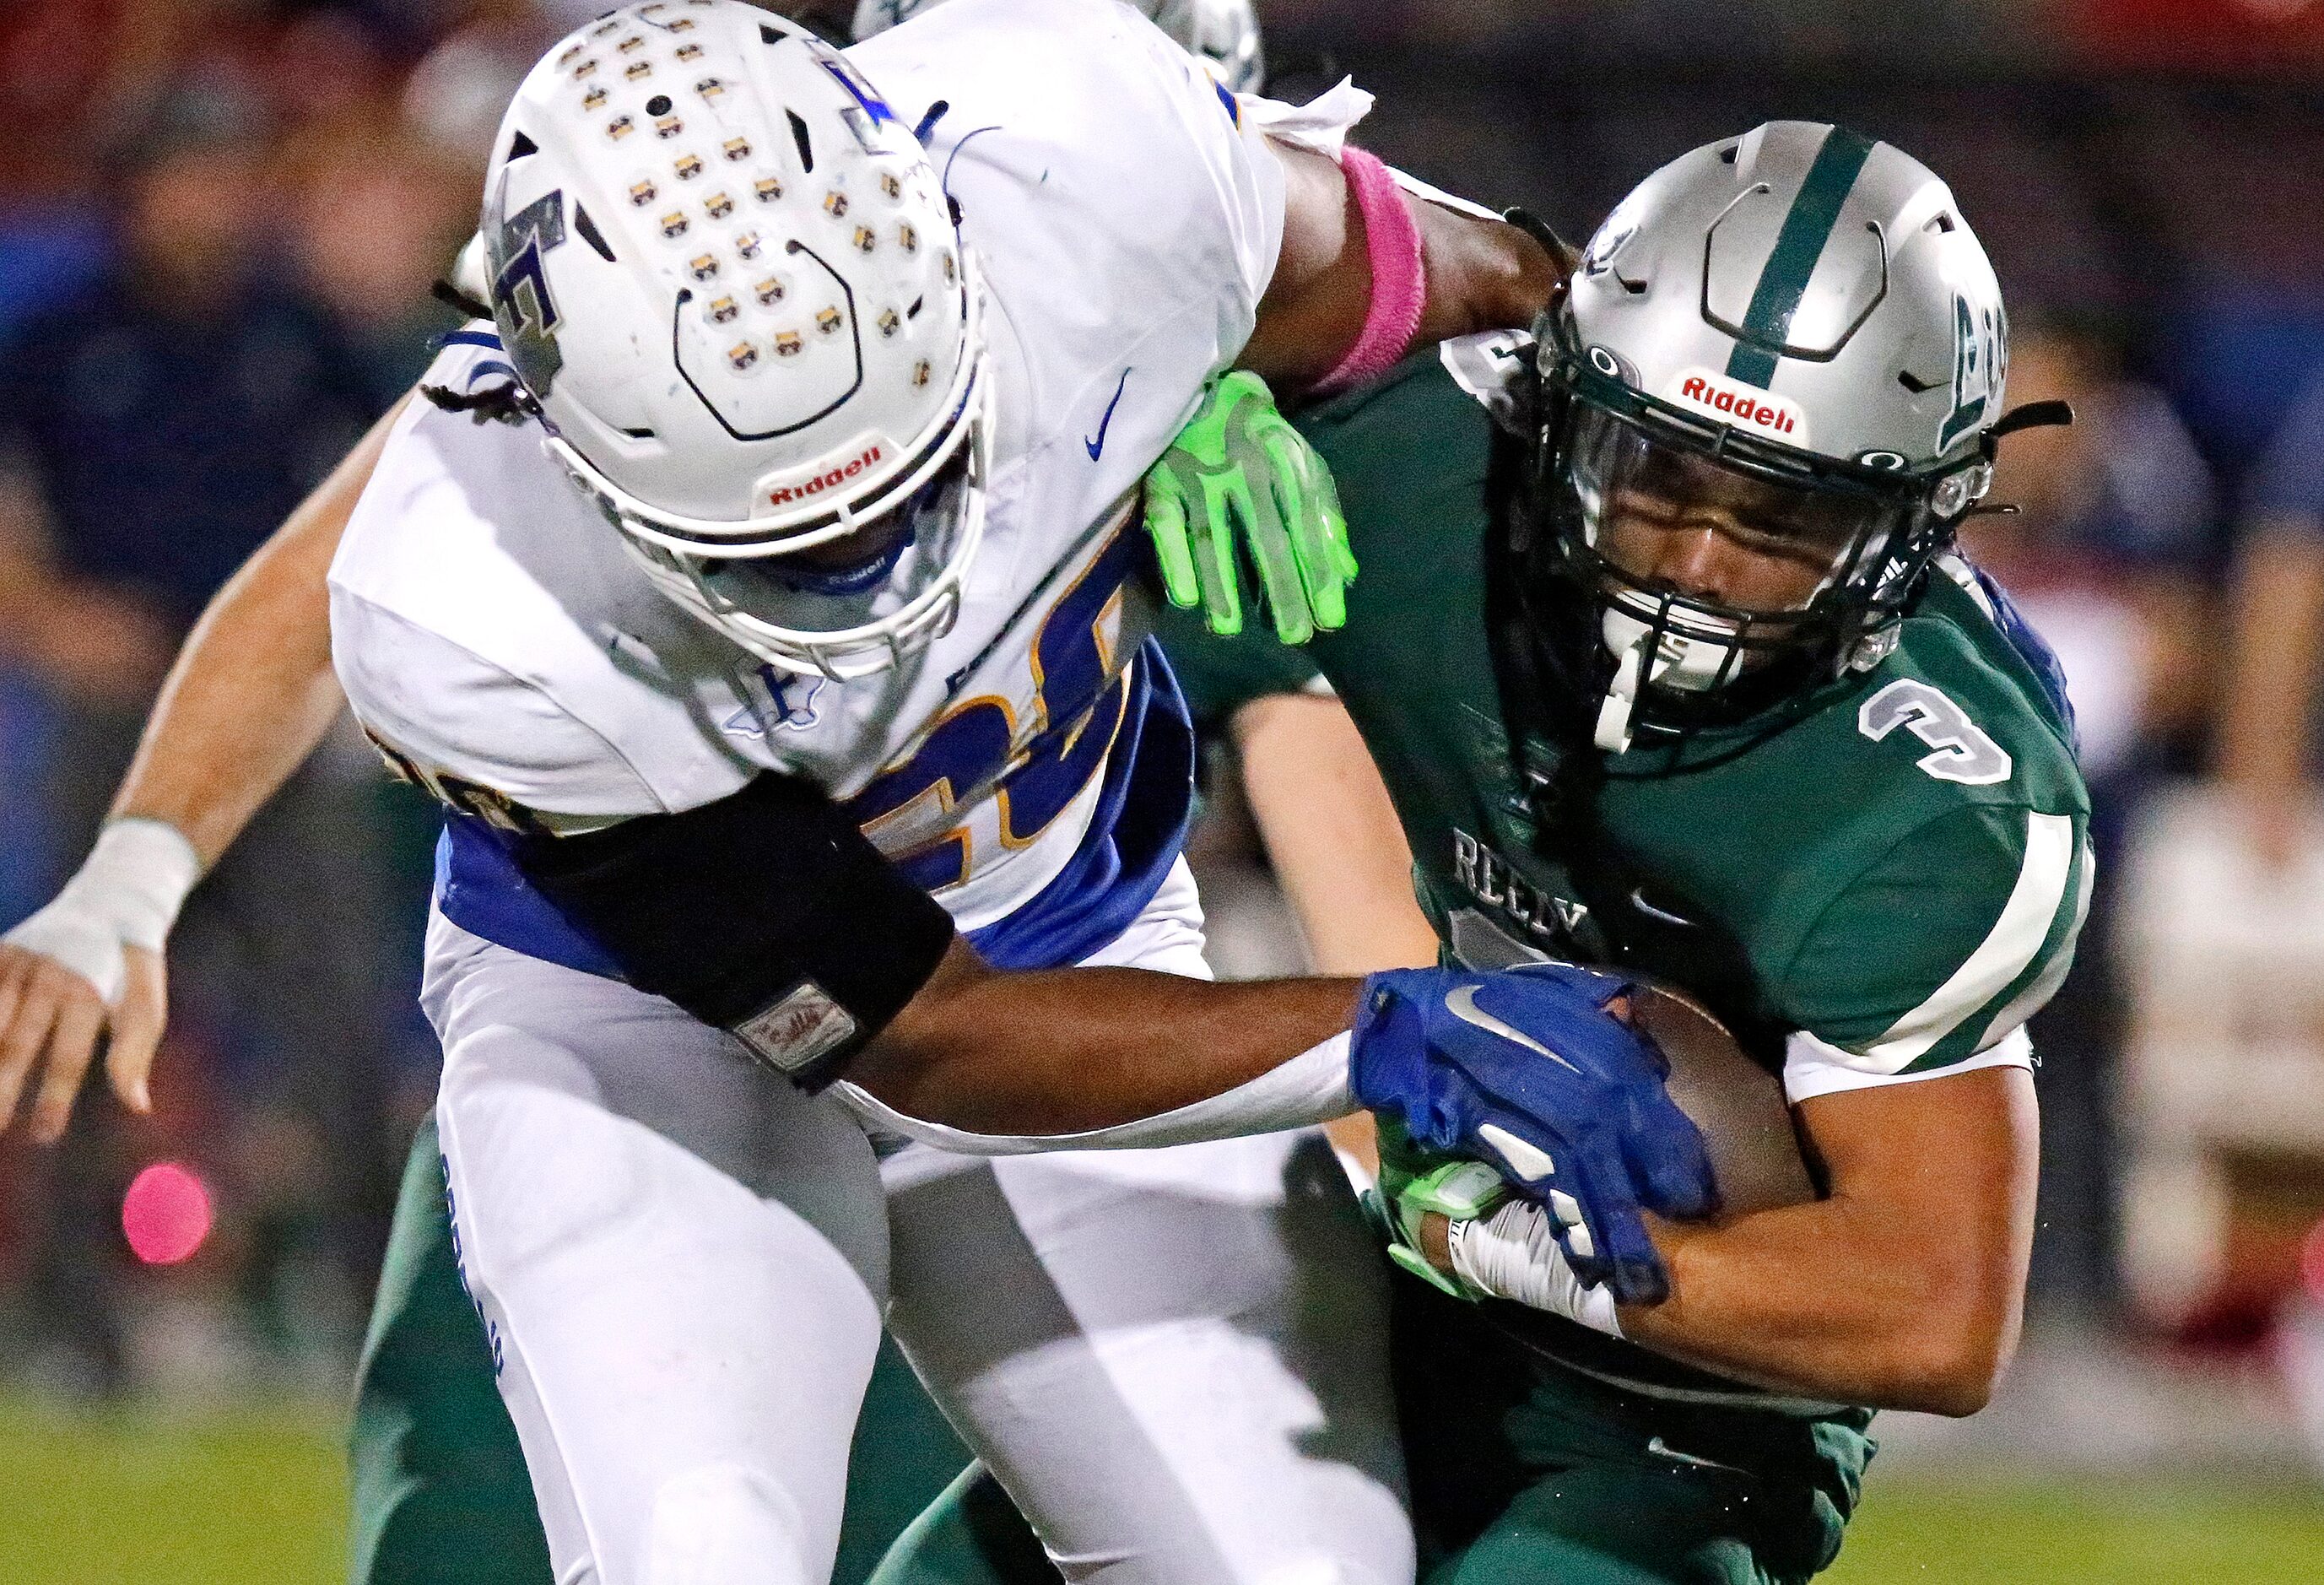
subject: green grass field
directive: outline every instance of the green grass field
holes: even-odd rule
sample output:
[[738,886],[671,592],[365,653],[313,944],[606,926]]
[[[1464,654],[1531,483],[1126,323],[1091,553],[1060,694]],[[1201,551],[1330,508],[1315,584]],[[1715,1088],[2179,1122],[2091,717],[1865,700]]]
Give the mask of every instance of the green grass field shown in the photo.
[[174,1418],[129,1412],[81,1414],[0,1400],[0,1581],[18,1585],[318,1585],[344,1578],[344,1477],[340,1425],[327,1408],[253,1407]]
[[2042,1485],[1880,1470],[1877,1463],[1840,1562],[1821,1579],[1831,1585],[2314,1585],[2324,1580],[2324,1488],[2310,1485],[2086,1478]]
[[[7,1585],[330,1585],[344,1574],[339,1428],[327,1410],[292,1406],[170,1418],[126,1413],[78,1415],[18,1403],[0,1403],[0,1581]],[[2133,1479],[2071,1480],[2040,1487],[1876,1468],[1864,1510],[1830,1585],[2299,1585],[2324,1580],[2324,1488]]]

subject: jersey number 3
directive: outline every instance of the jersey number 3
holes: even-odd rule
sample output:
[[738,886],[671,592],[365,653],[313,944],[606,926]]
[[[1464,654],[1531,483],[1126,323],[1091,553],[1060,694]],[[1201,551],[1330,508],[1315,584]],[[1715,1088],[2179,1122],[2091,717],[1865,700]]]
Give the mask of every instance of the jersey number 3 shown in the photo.
[[1883,741],[1902,725],[1933,751],[1917,760],[1920,769],[1936,779],[1970,785],[1989,785],[2006,781],[2013,770],[2012,758],[1986,733],[1971,722],[1959,705],[1941,690],[1920,679],[1902,678],[1886,685],[1864,703],[1858,712],[1858,731],[1875,742]]

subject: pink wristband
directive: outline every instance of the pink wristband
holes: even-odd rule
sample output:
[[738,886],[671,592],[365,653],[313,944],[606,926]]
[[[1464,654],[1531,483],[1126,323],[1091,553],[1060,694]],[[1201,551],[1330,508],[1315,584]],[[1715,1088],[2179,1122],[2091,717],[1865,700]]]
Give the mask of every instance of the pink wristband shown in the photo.
[[1382,375],[1403,357],[1419,329],[1425,300],[1425,280],[1421,236],[1416,222],[1387,166],[1374,155],[1351,145],[1344,145],[1339,159],[1364,222],[1372,282],[1370,304],[1361,333],[1339,364],[1314,387],[1317,395],[1346,389]]

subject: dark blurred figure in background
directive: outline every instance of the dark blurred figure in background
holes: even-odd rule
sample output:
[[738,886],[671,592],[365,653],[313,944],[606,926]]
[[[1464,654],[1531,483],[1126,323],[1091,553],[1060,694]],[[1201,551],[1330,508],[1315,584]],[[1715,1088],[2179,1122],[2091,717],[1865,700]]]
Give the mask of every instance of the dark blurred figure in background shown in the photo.
[[2043,1178],[2030,1303],[2038,1317],[2065,1324],[2105,1320],[2116,1311],[2116,1067],[2125,1009],[2119,967],[2107,947],[2126,834],[2179,743],[2200,725],[2209,695],[2200,653],[2209,605],[2204,579],[2215,537],[2215,493],[2209,470],[2163,393],[2123,376],[2116,342],[2099,325],[2029,316],[2014,331],[2007,382],[2010,405],[2063,399],[2075,409],[2073,426],[2024,430],[2002,458],[1992,498],[2021,510],[1972,518],[1963,548],[2002,583],[2061,659],[2075,703],[2083,769],[2091,792],[2098,880],[2081,953],[2065,987],[2033,1025],[2042,1061]]
[[[502,115],[522,78],[549,43],[611,8],[608,0],[470,0],[453,8],[457,24],[415,66],[403,92],[402,109],[409,124],[433,148],[466,164],[475,182],[480,182]],[[799,20],[829,40],[844,44],[852,36],[858,0],[751,0],[761,8]]]
[[[200,607],[366,427],[379,397],[316,302],[270,268],[285,231],[263,106],[228,77],[194,78],[158,99],[99,179],[118,228],[111,260],[94,275],[21,322],[0,357],[0,655],[48,697],[52,725],[40,795],[52,846],[75,852],[93,838],[171,655]],[[133,1129],[111,1109],[88,1108],[62,1149],[20,1159],[20,1293],[41,1340],[33,1352],[62,1387],[112,1387],[136,1362],[118,1298],[124,1258],[111,1225],[134,1158],[163,1142],[189,1154],[221,1187],[247,1287],[291,1352],[321,1359],[343,1350],[374,1262],[374,1239],[361,1228],[383,1201],[379,1139],[385,990],[369,769],[357,779],[318,761],[204,886],[187,918],[198,941],[177,991],[188,1036],[176,1043],[157,1129]]]
[[2073,425],[2028,429],[2001,465],[1993,499],[2017,504],[2018,513],[1978,515],[1963,536],[1971,556],[2000,579],[2059,652],[2072,682],[2085,773],[2095,782],[2135,772],[2200,722],[2207,697],[2200,661],[2208,604],[2203,584],[2215,543],[2217,508],[2212,474],[2163,394],[2124,374],[2118,344],[2102,325],[2031,316],[2013,329],[2008,393],[2011,407],[2044,400],[2066,400],[2076,412]]
[[270,69],[279,114],[288,124],[274,170],[289,228],[284,263],[327,314],[353,357],[373,408],[383,410],[402,395],[433,355],[432,338],[453,322],[429,290],[477,221],[482,167],[448,155],[423,126],[407,125],[402,105],[405,62],[391,58],[383,42],[344,16],[324,9],[287,30],[272,51]]

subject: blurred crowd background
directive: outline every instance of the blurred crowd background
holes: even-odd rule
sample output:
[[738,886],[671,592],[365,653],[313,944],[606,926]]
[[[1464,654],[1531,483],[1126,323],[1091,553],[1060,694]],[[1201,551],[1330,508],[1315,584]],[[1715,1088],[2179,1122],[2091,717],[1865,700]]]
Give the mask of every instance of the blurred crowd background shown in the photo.
[[[1577,241],[1646,172],[1689,147],[1777,115],[1838,119],[1901,144],[1946,175],[1998,266],[2014,319],[2010,399],[2068,398],[2080,422],[2013,441],[1997,493],[2024,511],[1979,521],[1972,549],[2014,592],[2065,659],[2101,822],[2102,887],[2074,979],[2038,1025],[2046,1161],[2029,1368],[2063,1384],[2020,1421],[2036,1433],[2224,1442],[2217,1404],[2293,1449],[2303,1408],[2324,1442],[2324,822],[2315,800],[2317,685],[2324,617],[2324,0],[1261,0],[1275,92],[1300,98],[1349,72],[1382,97],[1362,141],[1396,163],[1480,200],[1529,205]],[[32,0],[0,9],[0,927],[37,908],[80,858],[177,642],[211,594],[419,371],[448,318],[428,290],[473,224],[483,159],[503,99],[543,44],[602,7],[595,0]],[[353,1361],[397,1167],[432,1085],[435,1052],[410,1003],[433,824],[354,738],[331,743],[197,895],[178,938],[173,1025],[147,1120],[89,1104],[59,1151],[0,1139],[0,1388],[60,1396],[217,1394],[284,1384],[336,1392]],[[1221,766],[1206,840],[1230,971],[1297,961]],[[122,1230],[123,1194],[141,1169],[165,1160],[189,1168],[215,1218],[189,1258],[149,1265]]]

